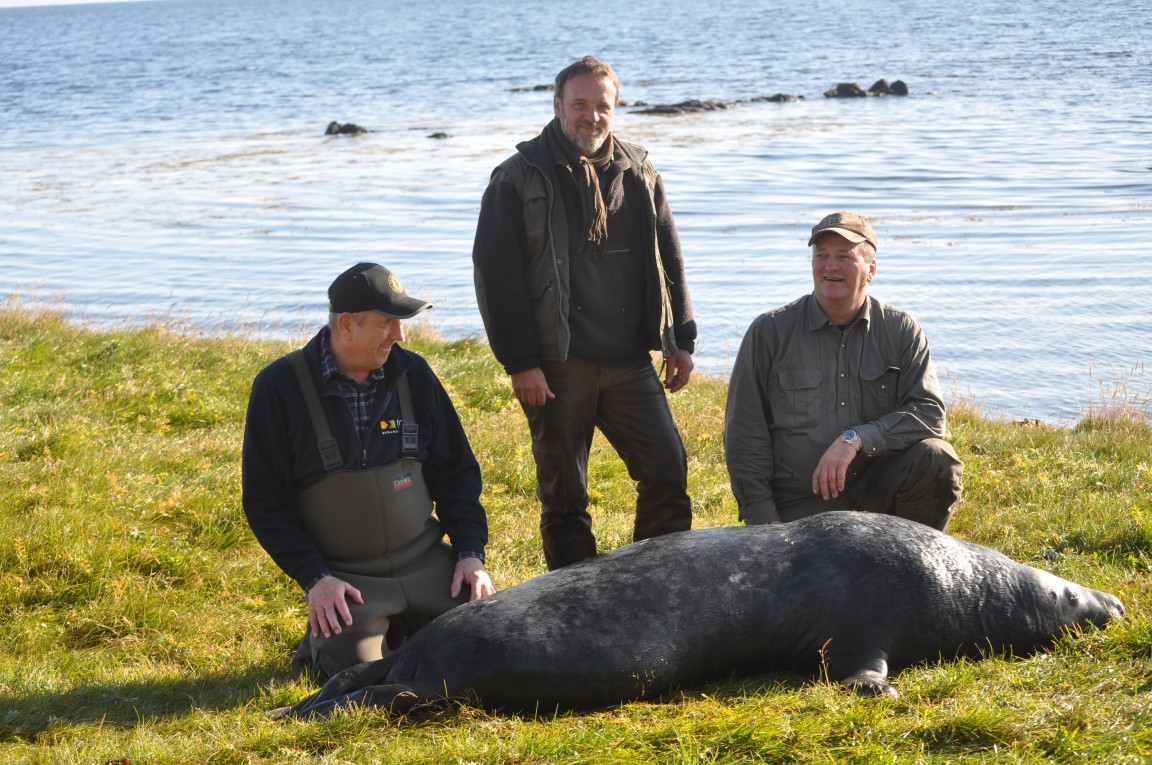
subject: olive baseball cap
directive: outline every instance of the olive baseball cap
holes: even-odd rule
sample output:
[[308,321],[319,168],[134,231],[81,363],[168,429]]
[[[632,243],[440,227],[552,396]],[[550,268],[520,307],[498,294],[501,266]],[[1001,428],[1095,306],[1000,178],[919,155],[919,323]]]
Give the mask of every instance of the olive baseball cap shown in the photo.
[[826,216],[816,225],[812,229],[811,237],[808,242],[808,246],[812,245],[821,234],[829,231],[834,232],[854,243],[868,241],[874,248],[878,247],[877,238],[866,218],[856,213],[847,211],[839,211]]
[[374,263],[362,262],[345,271],[333,281],[328,290],[330,310],[335,313],[356,313],[371,310],[394,319],[408,319],[431,307],[431,303],[409,295],[405,291],[398,278],[389,269]]

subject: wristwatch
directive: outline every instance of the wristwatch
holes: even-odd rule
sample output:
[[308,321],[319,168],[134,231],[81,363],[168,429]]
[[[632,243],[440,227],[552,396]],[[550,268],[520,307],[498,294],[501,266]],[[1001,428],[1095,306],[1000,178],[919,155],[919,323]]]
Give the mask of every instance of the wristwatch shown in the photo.
[[863,444],[859,436],[855,430],[850,429],[843,432],[840,437],[843,441],[853,447],[858,454],[862,449]]

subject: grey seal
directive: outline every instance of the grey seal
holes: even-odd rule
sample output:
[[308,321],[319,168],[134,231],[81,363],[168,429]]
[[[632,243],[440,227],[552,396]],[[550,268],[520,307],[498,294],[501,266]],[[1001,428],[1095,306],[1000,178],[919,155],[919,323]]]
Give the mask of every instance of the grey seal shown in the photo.
[[1047,647],[1064,632],[1088,625],[1102,626],[1125,612],[1119,599],[1014,561],[995,551],[894,516],[839,510],[785,524],[691,530],[646,540],[547,574],[447,612],[416,633],[391,656],[338,673],[315,694],[272,715],[313,717],[347,704],[376,705],[401,713],[421,701],[466,696],[488,708],[532,712],[600,706],[648,697],[705,682],[780,670],[824,673],[827,678],[867,695],[897,695],[887,681],[890,671],[939,657],[980,657],[990,650],[1024,656]]

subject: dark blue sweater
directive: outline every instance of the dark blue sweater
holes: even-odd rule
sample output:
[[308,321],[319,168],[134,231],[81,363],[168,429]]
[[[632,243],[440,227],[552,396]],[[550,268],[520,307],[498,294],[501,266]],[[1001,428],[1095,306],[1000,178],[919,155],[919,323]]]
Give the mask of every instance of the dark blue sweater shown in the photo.
[[[280,358],[261,371],[255,379],[249,401],[242,454],[243,509],[256,538],[280,568],[303,587],[326,571],[328,567],[295,511],[295,494],[326,477],[317,447],[317,439],[294,371],[286,358]],[[407,370],[420,437],[417,457],[423,464],[423,473],[438,516],[456,552],[483,552],[487,539],[486,514],[479,500],[482,488],[481,473],[456,412],[443,387],[423,357],[394,345],[384,368],[387,376],[375,400],[372,422],[401,419],[399,399],[395,390],[396,379]],[[330,384],[320,378],[320,332],[303,348],[326,414],[343,459],[343,470],[356,470],[384,466],[401,459],[400,435],[395,429],[371,428],[366,443],[360,444],[348,406]]]

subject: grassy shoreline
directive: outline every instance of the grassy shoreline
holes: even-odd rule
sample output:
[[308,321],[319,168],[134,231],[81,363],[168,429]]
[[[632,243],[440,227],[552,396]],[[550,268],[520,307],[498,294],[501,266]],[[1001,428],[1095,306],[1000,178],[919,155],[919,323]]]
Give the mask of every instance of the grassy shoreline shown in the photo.
[[[492,715],[456,706],[422,711],[406,721],[362,711],[319,723],[271,723],[263,710],[297,700],[315,687],[287,663],[301,628],[301,594],[254,542],[239,507],[239,449],[250,380],[270,359],[302,343],[199,336],[158,326],[96,332],[70,324],[58,314],[8,304],[0,307],[0,407],[5,423],[0,445],[0,761],[37,763],[96,763],[123,757],[134,763],[430,762],[1142,762],[1152,759],[1152,625],[1152,433],[1146,400],[1100,407],[1067,427],[1016,424],[985,417],[972,405],[952,408],[949,435],[967,466],[965,499],[949,532],[1122,598],[1130,614],[1121,624],[1062,641],[1051,654],[1024,661],[947,662],[909,670],[896,677],[899,701],[863,699],[786,673],[688,690],[656,702],[540,719]],[[509,394],[506,377],[481,342],[417,335],[407,345],[428,357],[454,398],[484,471],[491,535],[489,569],[503,588],[542,573],[531,452],[521,414]],[[735,524],[721,441],[725,384],[701,376],[671,399],[689,454],[696,527]],[[628,541],[632,486],[611,450],[598,443],[590,470],[593,513],[602,550]]]

